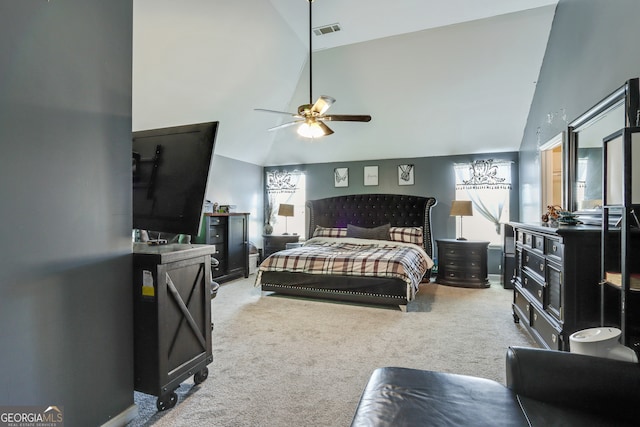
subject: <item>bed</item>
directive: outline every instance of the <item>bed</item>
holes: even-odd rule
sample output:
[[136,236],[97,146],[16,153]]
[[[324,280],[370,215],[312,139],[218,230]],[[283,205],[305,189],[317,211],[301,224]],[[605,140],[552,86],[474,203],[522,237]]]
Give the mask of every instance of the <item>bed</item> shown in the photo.
[[[311,272],[289,267],[300,263],[292,260],[310,250],[321,251],[326,250],[344,252],[346,248],[335,245],[356,245],[360,242],[350,236],[360,237],[363,245],[377,245],[375,257],[387,250],[392,243],[369,238],[386,229],[392,240],[400,241],[401,251],[408,252],[405,248],[410,246],[427,255],[426,266],[421,265],[422,270],[417,281],[429,278],[432,265],[433,243],[431,228],[431,209],[438,202],[432,197],[385,194],[360,194],[339,196],[307,201],[309,227],[308,232],[309,238],[304,246],[275,253],[261,263],[255,284],[263,291],[270,291],[281,294],[371,304],[396,305],[406,312],[406,306],[415,296],[419,283],[412,282],[394,269],[392,273],[383,271],[375,272],[356,263],[357,268],[350,269],[354,261],[341,261],[341,270],[330,272],[324,266]],[[416,230],[422,236],[417,247]],[[315,262],[316,254],[306,255]],[[350,238],[344,238],[348,229]],[[349,263],[349,271],[344,268]],[[358,251],[368,250],[359,247]]]

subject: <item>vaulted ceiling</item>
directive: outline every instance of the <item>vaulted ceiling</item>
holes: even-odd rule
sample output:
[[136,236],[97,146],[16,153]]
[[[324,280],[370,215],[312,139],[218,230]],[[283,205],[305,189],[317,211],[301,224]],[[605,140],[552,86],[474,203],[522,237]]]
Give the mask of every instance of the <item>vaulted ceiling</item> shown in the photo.
[[298,105],[309,102],[308,4],[306,0],[180,0],[134,0],[133,129],[137,130],[216,120],[221,121],[215,154],[259,165],[275,165],[451,155],[472,153],[514,151],[519,148],[554,15],[557,0],[368,0],[316,0],[313,4],[313,27],[339,23],[341,31],[313,37],[313,96],[330,95],[337,100],[329,112],[335,114],[369,114],[374,118],[368,123],[332,122],[333,135],[310,142],[296,135],[295,126],[268,133],[267,128],[289,121],[289,117],[255,111],[254,107],[296,112]]

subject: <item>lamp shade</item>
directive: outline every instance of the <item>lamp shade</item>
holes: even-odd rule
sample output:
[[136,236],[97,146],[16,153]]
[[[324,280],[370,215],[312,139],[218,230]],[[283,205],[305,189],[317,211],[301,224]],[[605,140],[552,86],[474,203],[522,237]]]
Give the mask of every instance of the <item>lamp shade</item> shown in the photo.
[[454,200],[451,205],[450,216],[473,216],[472,202],[463,200]]
[[278,214],[279,216],[292,217],[294,216],[294,205],[288,204],[281,204],[279,205]]

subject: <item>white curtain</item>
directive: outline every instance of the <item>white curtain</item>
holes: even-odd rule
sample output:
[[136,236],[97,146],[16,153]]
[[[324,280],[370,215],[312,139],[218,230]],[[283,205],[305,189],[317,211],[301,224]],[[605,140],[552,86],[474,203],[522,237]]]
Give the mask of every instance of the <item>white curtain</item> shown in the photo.
[[474,209],[495,226],[497,234],[500,234],[500,226],[505,206],[509,199],[509,192],[511,188],[511,161],[497,161],[490,159],[488,160],[477,160],[472,163],[456,164],[454,166],[456,181],[456,190],[463,190],[472,202]]

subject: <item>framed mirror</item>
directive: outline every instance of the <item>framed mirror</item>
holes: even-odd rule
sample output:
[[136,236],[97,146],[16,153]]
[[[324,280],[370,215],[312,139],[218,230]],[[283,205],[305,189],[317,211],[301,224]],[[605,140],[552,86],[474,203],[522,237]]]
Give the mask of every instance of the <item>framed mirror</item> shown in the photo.
[[600,224],[601,220],[603,195],[602,188],[603,179],[602,175],[603,167],[602,161],[603,145],[603,139],[622,128],[639,124],[639,90],[638,77],[629,80],[622,86],[569,124],[568,131],[568,143],[566,161],[566,174],[565,192],[566,196],[565,205],[568,209],[580,215],[580,220],[586,223]]

